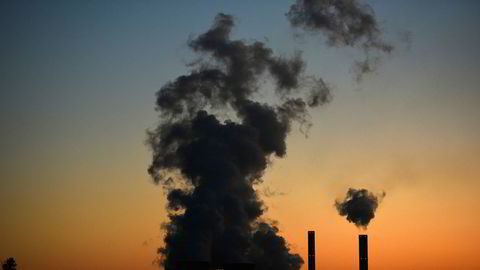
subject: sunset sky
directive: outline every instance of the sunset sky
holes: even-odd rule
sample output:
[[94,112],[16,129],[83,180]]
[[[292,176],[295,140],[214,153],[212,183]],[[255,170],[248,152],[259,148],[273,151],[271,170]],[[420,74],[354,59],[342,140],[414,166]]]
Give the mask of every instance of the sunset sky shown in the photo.
[[[316,230],[317,269],[356,269],[358,264],[358,233],[369,234],[369,261],[371,269],[456,269],[475,270],[480,266],[480,70],[480,0],[412,0],[404,1],[368,0],[388,40],[396,46],[395,52],[384,58],[379,70],[358,83],[353,78],[350,64],[362,54],[357,49],[328,47],[321,35],[297,37],[285,17],[292,0],[247,1],[27,1],[1,0],[0,6],[0,260],[13,256],[21,269],[43,270],[50,269],[127,269],[150,270],[159,268],[152,264],[163,239],[162,223],[167,221],[164,192],[161,186],[155,185],[147,172],[152,156],[146,144],[146,130],[156,126],[155,93],[166,83],[188,72],[187,64],[197,59],[186,44],[188,39],[207,30],[218,12],[230,13],[236,18],[235,39],[261,40],[282,56],[302,50],[309,74],[321,75],[333,89],[333,100],[328,104],[310,112],[313,127],[304,135],[295,125],[287,142],[287,156],[282,159],[274,159],[257,191],[271,190],[278,195],[263,197],[269,209],[264,218],[278,221],[279,233],[289,241],[292,250],[307,259],[307,230]],[[337,214],[333,201],[343,196],[349,187],[364,188],[386,195],[367,231],[360,230]]]

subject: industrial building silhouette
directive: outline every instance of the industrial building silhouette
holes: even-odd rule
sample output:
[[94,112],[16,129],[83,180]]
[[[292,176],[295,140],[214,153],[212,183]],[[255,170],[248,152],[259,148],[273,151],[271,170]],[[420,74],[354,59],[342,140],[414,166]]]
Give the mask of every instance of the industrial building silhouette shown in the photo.
[[[255,270],[255,265],[251,263],[232,263],[214,264],[209,262],[197,261],[186,261],[184,262],[178,262],[174,265],[172,269],[166,267],[165,270]],[[358,236],[359,242],[359,270],[368,270],[368,236],[364,234]],[[316,270],[315,251],[315,231],[308,231],[308,270]]]
[[255,270],[255,265],[251,263],[232,263],[214,264],[209,262],[199,261],[188,261],[186,262],[177,262],[173,269],[167,268],[164,270],[220,270],[218,269],[225,270]]

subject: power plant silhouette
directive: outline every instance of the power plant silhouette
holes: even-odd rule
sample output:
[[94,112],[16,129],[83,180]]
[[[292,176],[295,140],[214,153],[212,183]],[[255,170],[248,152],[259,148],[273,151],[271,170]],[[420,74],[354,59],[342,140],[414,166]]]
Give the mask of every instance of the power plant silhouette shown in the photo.
[[[178,262],[172,269],[166,267],[165,270],[255,270],[255,265],[252,263],[232,263],[214,264],[209,262],[197,261],[186,261],[182,262]],[[368,235],[362,234],[358,236],[359,244],[359,270],[368,270]],[[316,270],[315,249],[315,231],[308,231],[308,270]]]
[[[359,269],[362,270],[368,270],[368,236],[366,235],[359,235]],[[313,231],[308,231],[308,270],[316,270],[315,261],[315,232]]]
[[[234,263],[214,264],[209,262],[197,261],[188,261],[186,262],[178,262],[176,266],[175,265],[174,270],[253,270],[255,269],[255,265],[251,263]],[[165,268],[165,270],[170,270],[169,268]]]

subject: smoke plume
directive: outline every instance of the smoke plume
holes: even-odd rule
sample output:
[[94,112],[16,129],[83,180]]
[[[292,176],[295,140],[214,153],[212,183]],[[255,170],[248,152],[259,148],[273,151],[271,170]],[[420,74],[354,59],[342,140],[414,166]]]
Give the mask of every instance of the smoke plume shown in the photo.
[[[153,153],[153,159],[148,171],[156,183],[166,186],[169,215],[169,222],[165,224],[166,234],[164,240],[165,246],[159,249],[162,265],[173,270],[177,261],[252,262],[256,264],[256,269],[298,270],[304,262],[299,255],[291,253],[285,239],[279,235],[275,224],[269,224],[262,219],[265,207],[254,186],[262,181],[262,176],[272,157],[283,157],[286,153],[286,138],[293,122],[308,124],[308,108],[326,104],[330,99],[330,92],[324,80],[304,75],[305,63],[299,53],[289,57],[277,57],[263,42],[247,42],[229,38],[235,22],[230,15],[218,14],[209,30],[189,41],[189,47],[201,56],[201,60],[192,65],[191,73],[179,77],[163,86],[157,93],[156,108],[160,116],[158,127],[148,133],[148,141]],[[269,77],[274,83],[277,100],[269,103],[262,103],[254,99],[255,94],[265,90],[259,82]]]
[[372,8],[368,4],[363,4],[356,0],[296,0],[286,15],[292,26],[303,30],[310,33],[321,33],[327,37],[327,42],[330,46],[343,47],[359,47],[364,51],[365,55],[363,60],[354,61],[353,70],[357,81],[361,80],[364,74],[373,72],[379,64],[383,55],[391,53],[393,46],[382,39],[382,34]]
[[354,223],[357,227],[361,228],[366,229],[371,220],[375,217],[375,212],[378,206],[381,201],[387,194],[384,192],[378,196],[372,193],[365,189],[358,189],[349,188],[344,199],[335,201],[335,206],[338,212],[342,216],[346,216],[346,218],[349,222]]

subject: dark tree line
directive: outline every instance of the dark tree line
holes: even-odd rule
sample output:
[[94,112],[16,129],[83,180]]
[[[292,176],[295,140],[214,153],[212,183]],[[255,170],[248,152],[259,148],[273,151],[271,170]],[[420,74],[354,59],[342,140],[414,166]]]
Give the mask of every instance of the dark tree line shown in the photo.
[[2,262],[2,270],[16,270],[17,268],[17,264],[14,258],[12,257],[10,257],[8,258]]

